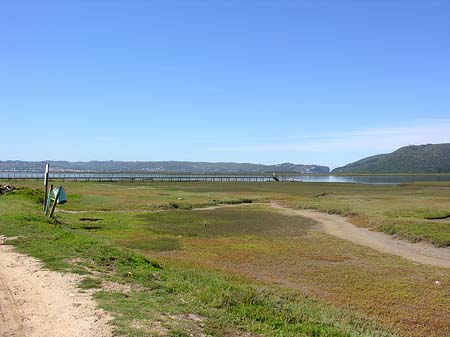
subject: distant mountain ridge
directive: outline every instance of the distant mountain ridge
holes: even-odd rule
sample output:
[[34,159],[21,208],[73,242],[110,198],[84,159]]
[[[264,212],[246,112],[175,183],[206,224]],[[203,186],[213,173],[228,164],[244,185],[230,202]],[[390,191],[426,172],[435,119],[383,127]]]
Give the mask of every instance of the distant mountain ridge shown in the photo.
[[201,173],[269,173],[276,172],[299,173],[303,174],[308,173],[329,173],[329,168],[325,166],[313,165],[307,165],[287,163],[273,165],[269,165],[246,163],[222,162],[198,162],[176,161],[149,161],[145,162],[111,161],[67,162],[69,161],[40,161],[36,162],[30,161],[0,161],[0,171],[43,171],[45,167],[45,163],[49,163],[52,171],[82,171],[113,172],[178,172]]
[[389,154],[382,154],[368,157],[335,169],[331,173],[422,173],[450,173],[450,143],[443,143],[441,144],[413,145],[403,147]]

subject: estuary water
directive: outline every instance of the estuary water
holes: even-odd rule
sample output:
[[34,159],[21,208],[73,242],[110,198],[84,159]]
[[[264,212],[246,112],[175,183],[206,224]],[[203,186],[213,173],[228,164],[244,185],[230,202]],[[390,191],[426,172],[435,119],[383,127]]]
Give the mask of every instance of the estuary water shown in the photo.
[[435,182],[450,181],[450,174],[448,175],[366,175],[362,176],[354,175],[355,176],[321,175],[317,176],[311,175],[301,175],[293,177],[289,177],[294,181],[313,182],[345,183],[377,184],[399,184],[417,182]]

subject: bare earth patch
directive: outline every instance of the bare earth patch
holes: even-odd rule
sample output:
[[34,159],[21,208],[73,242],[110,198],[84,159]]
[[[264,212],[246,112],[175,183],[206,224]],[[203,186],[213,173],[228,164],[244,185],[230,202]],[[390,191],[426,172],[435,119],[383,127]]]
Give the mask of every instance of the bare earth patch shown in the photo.
[[142,286],[135,284],[123,284],[115,282],[102,280],[101,285],[101,289],[104,291],[127,294],[133,291],[143,292],[148,291],[148,289]]
[[89,292],[81,293],[77,286],[82,277],[72,274],[65,274],[43,269],[41,264],[34,258],[15,252],[12,246],[0,245],[0,336],[5,337],[39,337],[43,336],[54,337],[103,337],[112,336],[112,328],[107,324],[112,318],[105,312],[97,307]]

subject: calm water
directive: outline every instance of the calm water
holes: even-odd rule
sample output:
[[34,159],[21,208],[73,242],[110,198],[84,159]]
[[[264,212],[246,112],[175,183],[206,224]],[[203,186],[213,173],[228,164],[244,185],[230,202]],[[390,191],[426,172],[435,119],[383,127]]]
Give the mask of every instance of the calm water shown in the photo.
[[377,184],[398,184],[415,182],[424,181],[450,181],[450,175],[430,175],[424,176],[404,175],[406,176],[397,175],[387,176],[389,175],[379,176],[335,176],[331,175],[325,176],[313,176],[303,175],[301,176],[292,177],[294,181],[315,182],[345,183]]
[[[244,174],[229,175],[219,174],[168,174],[150,173],[146,174],[126,173],[74,173],[52,172],[49,177],[56,179],[78,180],[98,180],[129,180],[133,179],[140,180],[169,180],[172,178],[179,179],[183,181],[191,181],[197,179],[211,181],[225,181],[224,177],[231,177],[230,181],[271,181],[271,176],[267,174],[252,174],[248,175]],[[380,184],[397,184],[424,181],[450,181],[450,174],[448,175],[436,175],[418,176],[410,175],[359,176],[340,176],[328,175],[318,176],[310,175],[286,176],[285,179],[289,181],[343,183]],[[44,173],[36,172],[0,172],[0,179],[42,179]]]

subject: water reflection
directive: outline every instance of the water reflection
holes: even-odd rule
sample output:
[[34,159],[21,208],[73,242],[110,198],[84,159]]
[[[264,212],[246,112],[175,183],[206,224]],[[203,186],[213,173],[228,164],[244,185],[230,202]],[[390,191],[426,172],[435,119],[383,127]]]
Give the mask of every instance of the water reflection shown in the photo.
[[313,182],[345,183],[377,184],[397,184],[417,182],[446,181],[450,181],[450,175],[391,175],[393,176],[385,175],[376,175],[354,176],[337,176],[333,175],[321,176],[304,175],[301,175],[290,178],[294,181]]

